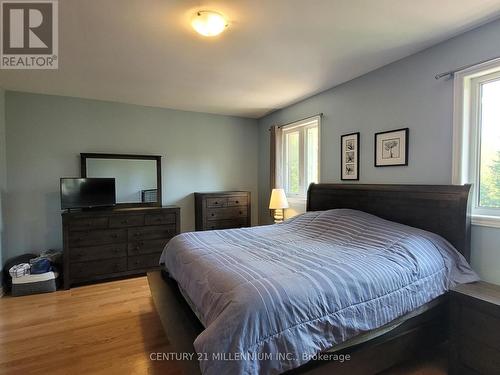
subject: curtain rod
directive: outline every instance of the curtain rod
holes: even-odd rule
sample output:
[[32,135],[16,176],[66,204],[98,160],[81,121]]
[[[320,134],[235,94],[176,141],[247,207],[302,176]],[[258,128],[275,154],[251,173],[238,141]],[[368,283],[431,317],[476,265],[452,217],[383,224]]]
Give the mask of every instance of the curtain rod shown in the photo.
[[435,78],[437,80],[441,79],[441,78],[449,76],[451,78],[453,78],[456,72],[458,72],[474,66],[477,65],[483,64],[494,60],[500,59],[500,55],[496,57],[490,58],[473,64],[469,64],[450,71],[441,73],[436,75]]
[[[324,116],[323,115],[322,111],[321,113],[316,114],[308,116],[304,118],[297,120],[292,121],[285,124],[279,125],[278,128],[281,128],[289,125],[294,123],[304,121],[311,118],[319,116],[320,117]],[[271,128],[268,129],[271,130]]]

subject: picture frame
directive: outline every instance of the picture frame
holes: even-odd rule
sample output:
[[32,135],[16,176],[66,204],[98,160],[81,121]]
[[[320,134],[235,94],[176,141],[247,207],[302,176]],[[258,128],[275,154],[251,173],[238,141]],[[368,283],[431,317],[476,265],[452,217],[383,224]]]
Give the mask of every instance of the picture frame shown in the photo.
[[341,180],[344,181],[348,180],[355,181],[359,180],[359,164],[360,150],[360,132],[346,134],[341,136],[341,159]]
[[399,129],[375,133],[374,138],[374,150],[375,148],[374,163],[375,167],[400,166],[408,166],[409,136],[409,128],[402,128]]

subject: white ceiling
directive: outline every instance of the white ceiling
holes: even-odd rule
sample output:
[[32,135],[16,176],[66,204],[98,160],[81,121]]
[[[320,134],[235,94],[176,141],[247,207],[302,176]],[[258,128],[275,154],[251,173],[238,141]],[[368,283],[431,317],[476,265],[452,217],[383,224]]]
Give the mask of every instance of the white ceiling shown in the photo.
[[[60,48],[59,71],[0,71],[0,86],[6,89],[98,99],[195,111],[251,117],[257,117],[349,80],[500,16],[500,0],[235,0],[215,1],[165,0],[64,0],[60,3]],[[190,28],[189,21],[194,11],[202,9],[218,10],[230,19],[230,27],[217,38],[209,39],[199,36]]]

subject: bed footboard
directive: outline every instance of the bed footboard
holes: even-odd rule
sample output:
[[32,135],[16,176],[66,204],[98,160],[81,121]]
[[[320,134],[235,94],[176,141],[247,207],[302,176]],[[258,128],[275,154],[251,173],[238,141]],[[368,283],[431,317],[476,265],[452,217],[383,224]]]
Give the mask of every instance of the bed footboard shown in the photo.
[[197,356],[193,346],[194,340],[203,329],[203,327],[189,307],[183,298],[176,283],[165,275],[160,271],[154,271],[147,274],[148,281],[154,303],[169,343],[167,354],[174,353],[183,356],[183,360],[172,360],[172,366],[179,370],[176,373],[188,375],[196,375],[201,373]]

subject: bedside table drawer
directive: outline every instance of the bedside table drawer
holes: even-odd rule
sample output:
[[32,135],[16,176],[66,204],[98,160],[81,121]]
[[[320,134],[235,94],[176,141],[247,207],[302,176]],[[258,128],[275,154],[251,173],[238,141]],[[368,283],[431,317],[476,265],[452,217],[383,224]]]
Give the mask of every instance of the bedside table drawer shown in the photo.
[[462,335],[460,342],[460,358],[462,363],[467,367],[474,370],[474,373],[489,375],[496,375],[500,373],[500,359],[498,351],[488,346],[480,343]]
[[[463,306],[460,321],[460,333],[466,337],[472,338],[482,344],[490,346],[500,352],[500,318],[495,317],[477,310],[476,310]],[[500,366],[499,371],[500,373]]]
[[483,282],[458,285],[450,291],[450,304],[451,308],[450,323],[450,348],[449,371],[451,375],[473,374],[478,375],[495,375],[500,374],[500,286]]

